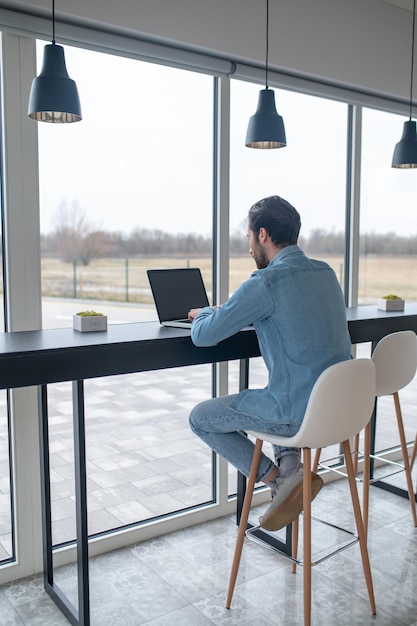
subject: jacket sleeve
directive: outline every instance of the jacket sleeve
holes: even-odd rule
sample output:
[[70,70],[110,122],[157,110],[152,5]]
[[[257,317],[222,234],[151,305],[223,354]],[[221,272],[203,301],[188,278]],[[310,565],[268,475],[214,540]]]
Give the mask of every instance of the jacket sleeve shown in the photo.
[[244,328],[270,315],[274,308],[273,301],[266,283],[261,275],[254,272],[251,277],[238,288],[225,304],[218,308],[207,307],[203,308],[193,322],[191,329],[191,337],[194,344],[201,347],[212,346],[235,334]]

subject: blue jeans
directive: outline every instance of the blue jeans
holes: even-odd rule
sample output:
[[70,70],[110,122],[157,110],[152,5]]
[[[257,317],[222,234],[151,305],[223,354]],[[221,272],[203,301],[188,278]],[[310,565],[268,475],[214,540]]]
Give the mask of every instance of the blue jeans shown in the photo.
[[[230,405],[236,394],[204,401],[195,406],[191,412],[189,419],[191,430],[203,440],[210,448],[223,457],[248,478],[254,449],[254,443],[240,431],[252,430],[282,436],[293,436],[299,429],[299,424],[282,424],[266,420],[257,416],[236,411]],[[257,478],[257,482],[262,481],[271,471],[274,467],[274,462],[262,452]],[[284,454],[299,452],[298,449],[273,446],[275,458],[279,460]]]

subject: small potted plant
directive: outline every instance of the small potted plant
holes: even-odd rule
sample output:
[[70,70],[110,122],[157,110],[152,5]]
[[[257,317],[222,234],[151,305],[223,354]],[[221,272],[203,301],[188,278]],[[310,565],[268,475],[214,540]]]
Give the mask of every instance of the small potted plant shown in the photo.
[[107,316],[103,315],[101,312],[97,312],[93,310],[88,310],[84,311],[81,311],[73,315],[73,328],[80,332],[105,331],[107,330]]
[[381,310],[388,311],[404,311],[405,301],[400,297],[394,294],[389,294],[378,299],[377,304],[377,308]]

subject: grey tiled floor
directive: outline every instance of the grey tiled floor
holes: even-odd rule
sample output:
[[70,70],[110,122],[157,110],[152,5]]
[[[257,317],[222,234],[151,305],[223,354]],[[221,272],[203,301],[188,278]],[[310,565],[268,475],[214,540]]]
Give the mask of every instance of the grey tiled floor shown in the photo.
[[[239,574],[231,609],[224,609],[226,591],[237,529],[233,515],[90,559],[92,619],[93,626],[204,626],[213,625],[266,626],[271,624],[302,625],[302,568],[292,575],[290,562],[283,557],[251,542],[245,541]],[[313,626],[363,626],[376,624],[386,626],[417,626],[417,530],[413,526],[407,500],[373,487],[371,493],[369,547],[378,615],[372,618],[362,573],[358,548],[354,546],[313,568]],[[68,623],[43,590],[41,575],[29,578],[0,587],[0,621],[1,625],[56,626]],[[352,527],[346,479],[325,485],[314,504],[314,513],[331,520],[338,519],[345,527]],[[313,529],[313,551],[325,549],[341,540],[340,533],[333,534],[317,522]],[[56,577],[62,588],[70,597],[74,597],[76,583],[73,565],[57,571]],[[252,510],[251,518],[255,519],[263,507]]]

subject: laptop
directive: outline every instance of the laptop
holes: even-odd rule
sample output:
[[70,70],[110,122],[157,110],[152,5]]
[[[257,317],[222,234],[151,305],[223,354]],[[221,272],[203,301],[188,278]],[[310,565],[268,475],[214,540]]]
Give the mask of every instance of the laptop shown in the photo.
[[200,270],[199,268],[183,268],[179,269],[153,269],[147,270],[147,274],[160,323],[165,326],[185,328],[190,328],[191,324],[187,316],[190,309],[210,306]]

